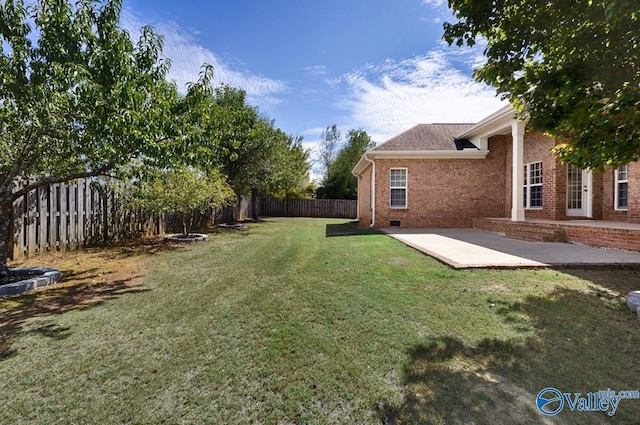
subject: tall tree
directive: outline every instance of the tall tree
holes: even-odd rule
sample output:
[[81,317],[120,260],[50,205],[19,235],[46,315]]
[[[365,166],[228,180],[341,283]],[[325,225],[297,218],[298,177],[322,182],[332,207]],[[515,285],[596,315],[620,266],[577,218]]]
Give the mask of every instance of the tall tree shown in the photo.
[[321,192],[324,198],[341,199],[357,199],[357,178],[352,174],[352,170],[365,152],[375,146],[369,135],[362,129],[349,130],[345,146],[339,152],[335,160],[330,167],[327,180],[325,181]]
[[216,171],[206,173],[191,167],[175,167],[177,168],[160,170],[156,169],[147,174],[145,180],[138,180],[131,191],[130,187],[127,194],[131,205],[156,213],[167,213],[174,214],[182,224],[182,237],[190,235],[196,214],[204,212],[210,208],[219,208],[227,205],[234,200],[234,193],[227,183],[225,177]]
[[[206,119],[199,124],[205,128],[204,140],[199,145],[201,149],[206,146],[210,151],[203,157],[212,165],[219,166],[221,171],[226,175],[239,200],[244,196],[252,196],[254,207],[258,195],[274,195],[279,196],[293,190],[291,185],[298,185],[300,179],[308,175],[308,153],[296,142],[276,127],[273,121],[260,114],[256,108],[248,104],[244,90],[224,85],[215,88]],[[252,213],[257,218],[257,208]]]
[[162,40],[150,27],[144,28],[137,46],[132,43],[127,32],[119,26],[121,0],[102,1],[80,0],[73,7],[68,0],[42,0],[27,9],[21,0],[0,2],[0,266],[5,276],[11,211],[14,200],[40,186],[85,177],[107,175],[134,158],[163,162],[170,147],[167,123],[177,96],[176,87],[165,80],[169,63],[161,58]]
[[319,152],[320,171],[323,175],[323,181],[328,178],[329,169],[335,160],[340,148],[340,144],[341,134],[336,125],[337,124],[332,124],[324,129],[318,144]]
[[278,165],[271,183],[262,194],[272,196],[279,199],[290,198],[298,198],[311,197],[313,194],[312,186],[309,180],[310,162],[310,151],[302,146],[302,136],[295,136],[286,135],[278,130],[279,134],[277,152],[275,160]]
[[554,149],[561,159],[582,167],[600,169],[606,165],[616,166],[640,159],[640,9],[636,0],[449,0],[449,6],[454,12],[457,22],[444,24],[444,37],[449,43],[474,45],[480,37],[486,41],[486,63],[474,72],[476,78],[493,86],[516,106],[522,115],[528,117],[533,128],[547,132],[565,141]]

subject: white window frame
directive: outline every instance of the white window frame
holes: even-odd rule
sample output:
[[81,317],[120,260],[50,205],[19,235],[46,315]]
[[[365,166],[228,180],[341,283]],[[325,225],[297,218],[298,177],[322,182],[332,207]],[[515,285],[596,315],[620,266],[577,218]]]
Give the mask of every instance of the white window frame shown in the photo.
[[[619,211],[628,211],[628,176],[629,172],[628,165],[624,165],[619,167],[614,170],[614,189],[615,193],[614,202],[614,210]],[[620,184],[624,184],[622,183],[627,184],[627,206],[619,206],[619,194]],[[621,172],[624,167],[624,177],[626,178],[621,178]]]
[[[543,209],[543,196],[541,199],[541,205],[537,206],[531,206],[531,187],[540,187],[542,195],[544,194],[543,181],[543,161],[537,161],[525,164],[524,165],[524,180],[523,184],[524,206],[523,204],[524,209],[539,210]],[[531,175],[532,171],[535,171],[539,169],[539,176],[534,176]],[[532,177],[535,179],[535,183],[532,183]],[[539,168],[533,168],[539,164]]]
[[[406,209],[408,205],[408,168],[396,167],[394,168],[390,168],[389,179],[390,188],[389,203],[391,209]],[[392,190],[405,190],[405,203],[403,206],[397,205],[393,205],[392,200]],[[405,175],[405,184],[402,186],[393,186],[393,180],[391,177],[393,171],[404,171]]]

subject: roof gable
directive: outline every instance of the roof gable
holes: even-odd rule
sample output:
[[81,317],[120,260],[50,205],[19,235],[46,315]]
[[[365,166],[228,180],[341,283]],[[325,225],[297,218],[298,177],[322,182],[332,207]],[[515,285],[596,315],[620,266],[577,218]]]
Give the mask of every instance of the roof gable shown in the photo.
[[473,127],[473,124],[459,124],[451,123],[449,124],[419,124],[402,133],[393,137],[371,150],[376,152],[393,151],[436,151],[441,150],[446,151],[457,150],[456,136]]

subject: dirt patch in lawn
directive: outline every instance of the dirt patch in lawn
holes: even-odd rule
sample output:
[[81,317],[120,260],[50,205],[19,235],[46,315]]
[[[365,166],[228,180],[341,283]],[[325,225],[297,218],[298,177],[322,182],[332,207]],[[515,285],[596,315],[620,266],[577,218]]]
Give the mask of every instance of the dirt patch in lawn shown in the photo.
[[88,308],[128,293],[146,291],[144,284],[149,259],[157,252],[179,248],[179,244],[166,242],[159,237],[141,239],[121,245],[101,248],[93,248],[76,251],[45,253],[28,259],[11,263],[9,267],[28,267],[43,266],[56,268],[63,273],[63,280],[57,284],[39,289],[33,292],[6,298],[0,298],[0,360],[14,355],[11,349],[12,342],[22,331],[25,323],[32,318],[49,316],[77,309]]

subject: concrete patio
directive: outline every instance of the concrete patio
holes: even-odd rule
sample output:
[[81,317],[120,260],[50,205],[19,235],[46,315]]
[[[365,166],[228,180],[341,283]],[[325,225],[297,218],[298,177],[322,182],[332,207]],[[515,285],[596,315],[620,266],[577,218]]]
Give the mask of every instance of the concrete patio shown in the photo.
[[596,266],[609,267],[640,267],[640,254],[593,247],[580,244],[556,242],[533,242],[509,238],[497,233],[473,229],[420,229],[386,228],[383,232],[396,239],[455,268],[500,268],[543,267],[592,267]]

